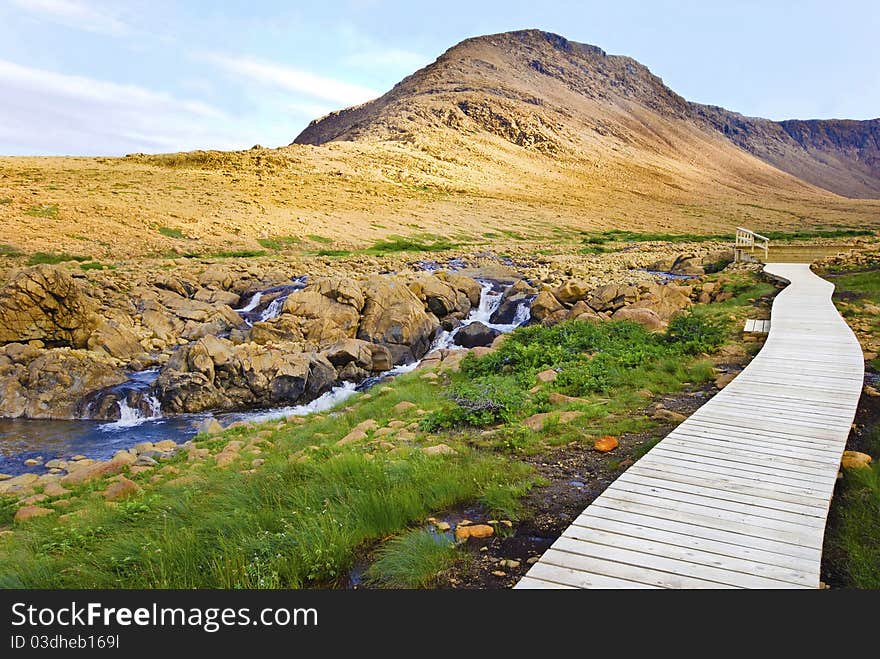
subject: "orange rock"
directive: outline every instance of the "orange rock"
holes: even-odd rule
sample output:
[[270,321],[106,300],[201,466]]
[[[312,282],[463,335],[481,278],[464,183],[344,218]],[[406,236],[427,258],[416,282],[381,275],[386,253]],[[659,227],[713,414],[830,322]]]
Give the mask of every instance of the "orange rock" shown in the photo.
[[861,452],[853,451],[844,451],[842,458],[841,464],[844,469],[855,469],[868,468],[873,458],[869,455]]
[[109,501],[111,501],[130,496],[139,491],[139,486],[133,481],[124,477],[113,483],[104,491],[103,496]]
[[618,447],[619,443],[617,438],[613,436],[604,436],[594,440],[594,449],[600,452],[609,452]]
[[29,505],[19,508],[16,512],[14,518],[14,522],[22,522],[33,518],[40,517],[52,514],[54,510],[34,505]]
[[492,526],[485,524],[474,524],[476,525],[457,526],[455,530],[455,536],[457,540],[466,540],[469,538],[486,538],[494,535],[494,530]]

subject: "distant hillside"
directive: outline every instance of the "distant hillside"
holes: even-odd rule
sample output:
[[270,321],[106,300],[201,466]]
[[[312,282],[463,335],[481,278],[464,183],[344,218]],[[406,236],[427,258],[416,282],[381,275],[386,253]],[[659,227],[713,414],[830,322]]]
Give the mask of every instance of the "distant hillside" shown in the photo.
[[447,51],[430,65],[406,78],[379,99],[334,113],[313,122],[293,143],[319,145],[334,141],[390,140],[440,145],[451,138],[450,148],[463,136],[484,132],[533,151],[589,160],[618,155],[620,147],[636,148],[627,155],[637,161],[660,154],[691,166],[695,147],[709,174],[725,169],[735,179],[789,187],[793,184],[774,174],[735,153],[741,149],[778,169],[811,184],[850,197],[880,198],[880,121],[773,121],[745,117],[720,108],[689,103],[640,63],[628,57],[608,55],[598,47],[569,41],[560,36],[531,29],[468,39]]

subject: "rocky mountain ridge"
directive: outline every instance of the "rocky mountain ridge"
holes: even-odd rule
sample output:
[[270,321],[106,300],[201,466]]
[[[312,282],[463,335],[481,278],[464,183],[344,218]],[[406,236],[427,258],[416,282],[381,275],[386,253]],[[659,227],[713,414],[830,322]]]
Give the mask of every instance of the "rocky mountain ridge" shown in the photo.
[[[609,55],[599,47],[569,41],[561,36],[536,30],[525,30],[467,39],[444,53],[435,62],[405,78],[384,96],[368,103],[335,112],[311,123],[293,143],[317,145],[340,141],[394,140],[419,143],[432,133],[467,135],[479,130],[520,146],[546,153],[561,153],[588,158],[603,154],[603,148],[628,145],[650,150],[677,150],[675,138],[656,126],[658,120],[732,144],[769,164],[808,183],[847,197],[880,198],[880,120],[860,121],[841,120],[781,121],[746,117],[724,109],[688,102],[668,87],[646,67],[630,57]],[[727,150],[715,142],[711,159],[725,159]]]

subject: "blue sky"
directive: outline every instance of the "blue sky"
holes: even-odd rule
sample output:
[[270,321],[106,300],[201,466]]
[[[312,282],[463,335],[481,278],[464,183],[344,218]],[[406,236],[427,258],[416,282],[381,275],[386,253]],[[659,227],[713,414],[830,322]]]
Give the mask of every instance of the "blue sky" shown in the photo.
[[310,120],[324,113],[378,96],[407,74],[432,61],[447,48],[469,36],[532,27],[544,29],[638,59],[687,99],[720,105],[745,114],[774,118],[874,118],[880,116],[880,2],[845,0],[830,2],[773,0],[713,2],[709,0],[488,2],[449,0],[428,3],[373,0],[342,0],[321,2],[121,0],[0,0],[0,154],[119,155],[136,151],[163,152],[199,148],[246,148],[258,143],[271,147],[289,143]]

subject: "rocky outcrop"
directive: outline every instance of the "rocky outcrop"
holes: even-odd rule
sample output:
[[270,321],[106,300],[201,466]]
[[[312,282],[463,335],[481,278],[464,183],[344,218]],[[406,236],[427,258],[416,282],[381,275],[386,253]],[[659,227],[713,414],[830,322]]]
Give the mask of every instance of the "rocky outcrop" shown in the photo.
[[86,347],[89,336],[98,323],[95,305],[70,276],[58,268],[46,265],[40,265],[14,272],[7,283],[0,291],[0,344],[36,340],[55,347],[65,346],[79,348]]
[[426,353],[439,327],[440,323],[434,314],[426,311],[422,302],[402,281],[381,277],[373,277],[366,282],[364,288],[365,301],[361,320],[357,333],[358,338],[387,347],[393,356],[395,364],[402,364],[417,359]]
[[144,350],[135,334],[128,328],[115,320],[103,320],[88,338],[87,345],[90,350],[101,351],[110,356],[125,362],[129,362],[136,357],[144,355]]
[[436,316],[445,327],[452,327],[465,318],[473,306],[478,306],[481,294],[481,288],[477,282],[467,277],[442,272],[435,275],[423,275],[409,281],[408,286],[415,296],[421,300],[426,310]]
[[270,346],[248,343],[237,345],[228,340],[215,337],[207,337],[179,350],[162,370],[156,383],[156,392],[164,410],[173,413],[263,407],[293,404],[302,400],[310,400],[324,393],[336,382],[338,374],[332,363],[323,354],[301,352],[298,345],[279,344]]
[[653,331],[663,329],[673,316],[691,305],[692,287],[646,282],[635,285],[609,284],[589,289],[580,281],[572,280],[554,289],[541,291],[532,305],[532,321],[547,325],[573,319],[596,321],[612,318],[616,320],[630,320],[644,325]]
[[357,333],[360,317],[365,301],[364,295],[358,282],[343,277],[328,277],[317,280],[301,291],[289,296],[284,304],[282,315],[271,321],[254,324],[250,338],[257,343],[269,343],[275,341],[297,342],[315,347],[347,338],[354,338]]
[[8,344],[0,354],[0,417],[51,419],[67,419],[85,416],[84,402],[93,394],[105,388],[120,384],[127,379],[125,372],[106,354],[66,348],[39,350],[20,344]]

